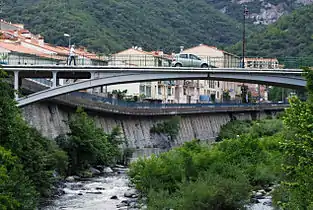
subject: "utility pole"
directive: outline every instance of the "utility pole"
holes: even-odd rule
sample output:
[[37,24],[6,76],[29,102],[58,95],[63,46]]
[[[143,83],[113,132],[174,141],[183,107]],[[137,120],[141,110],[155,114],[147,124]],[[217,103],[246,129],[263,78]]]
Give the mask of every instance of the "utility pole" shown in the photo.
[[242,45],[242,68],[245,68],[245,51],[246,39],[245,35],[246,37],[245,30],[246,20],[246,16],[247,16],[249,12],[246,5],[244,5],[243,20],[243,30]]
[[[246,44],[245,31],[246,15],[248,15],[248,10],[246,5],[244,5],[243,20],[243,30],[242,45],[242,68],[245,68],[245,46]],[[245,95],[244,100],[247,103],[248,102],[246,98],[247,98],[247,95]],[[245,87],[241,89],[246,89],[245,86],[245,84],[242,85]],[[246,91],[245,94],[248,94]]]

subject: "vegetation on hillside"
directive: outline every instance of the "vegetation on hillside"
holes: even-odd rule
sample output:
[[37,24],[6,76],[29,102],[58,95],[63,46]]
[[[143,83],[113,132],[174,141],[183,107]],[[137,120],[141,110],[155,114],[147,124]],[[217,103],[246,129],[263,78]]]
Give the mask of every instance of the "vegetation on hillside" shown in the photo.
[[[270,25],[262,32],[253,33],[251,36],[247,37],[246,55],[249,56],[277,57],[288,67],[298,67],[302,66],[313,65],[312,56],[313,58],[313,5],[311,5],[295,11],[292,14],[281,17],[275,24]],[[242,47],[242,43],[238,43],[230,49],[232,52],[237,53],[241,52]],[[307,57],[301,59],[289,58],[287,57]]]
[[205,0],[195,0],[191,2],[187,0],[177,1],[151,0],[144,1],[138,0],[132,0],[124,1],[112,0],[108,1],[92,0],[85,1],[77,0],[63,1],[65,0],[52,0],[48,1],[40,0],[15,0],[11,1],[6,1],[2,8],[3,12],[2,18],[14,22],[25,23],[26,27],[32,31],[44,35],[47,41],[56,44],[67,45],[68,41],[62,35],[67,32],[73,36],[72,43],[79,45],[88,46],[89,48],[100,52],[111,53],[135,46],[139,46],[145,49],[150,50],[162,49],[168,52],[174,51],[178,51],[181,45],[188,47],[204,43],[211,45],[228,45],[237,42],[241,36],[239,24],[228,16],[215,9]]

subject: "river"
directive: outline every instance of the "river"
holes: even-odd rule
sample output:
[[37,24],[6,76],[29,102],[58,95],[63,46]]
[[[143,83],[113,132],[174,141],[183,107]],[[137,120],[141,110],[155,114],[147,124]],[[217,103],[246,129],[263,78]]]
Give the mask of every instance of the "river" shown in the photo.
[[[66,210],[106,210],[110,210],[119,209],[115,206],[121,204],[122,199],[127,200],[127,198],[124,198],[124,193],[130,188],[128,187],[129,181],[124,169],[120,168],[116,170],[121,174],[112,173],[114,174],[107,176],[103,176],[95,178],[85,181],[71,182],[67,182],[64,189],[65,194],[61,196],[56,200],[49,206],[42,208],[44,210],[57,210],[61,209]],[[118,199],[111,199],[112,196],[117,196]]]
[[[130,198],[124,197],[124,193],[130,190],[135,190],[129,187],[129,180],[126,173],[128,168],[116,167],[114,169],[115,173],[112,173],[102,176],[83,181],[71,182],[66,182],[64,190],[65,194],[61,196],[57,199],[53,201],[51,205],[41,208],[43,210],[110,210],[118,210],[127,209],[127,207],[125,206],[121,208],[116,207],[124,201],[131,201]],[[271,203],[271,197],[267,196],[257,200],[261,203],[253,204],[246,209],[253,210],[274,210],[274,208],[267,204]],[[159,153],[155,151],[149,151],[147,155],[146,151],[144,155],[148,156],[152,153]],[[117,199],[111,199],[112,196],[117,196]],[[142,156],[143,154],[137,154],[135,160],[138,156]],[[136,209],[135,207],[130,209]]]

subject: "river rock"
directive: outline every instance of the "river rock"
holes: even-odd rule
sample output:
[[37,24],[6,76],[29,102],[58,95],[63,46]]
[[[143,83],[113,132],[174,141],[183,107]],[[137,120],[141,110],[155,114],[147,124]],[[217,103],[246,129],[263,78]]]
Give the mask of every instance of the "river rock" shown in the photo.
[[270,200],[268,201],[266,201],[262,204],[268,206],[272,206],[272,201]]
[[101,173],[99,170],[92,167],[89,169],[92,174],[92,176],[100,175]]
[[105,190],[105,188],[101,187],[96,187],[96,190]]
[[261,192],[258,192],[253,196],[257,199],[264,199],[265,198]]
[[117,208],[126,207],[128,205],[125,203],[121,203],[116,206]]
[[113,173],[113,171],[110,167],[106,167],[103,169],[103,173]]
[[138,194],[137,193],[135,190],[131,189],[132,190],[128,190],[128,191],[124,193],[124,197],[130,198],[134,198],[132,197]]
[[70,176],[65,179],[67,182],[74,182],[75,180],[74,176]]
[[262,189],[263,190],[258,190],[259,193],[263,193],[261,194],[264,195],[266,194],[266,191]]
[[119,198],[115,195],[110,198],[111,199],[117,200]]
[[91,191],[89,191],[85,193],[92,194],[102,194],[102,192],[98,191],[93,191],[95,192]]

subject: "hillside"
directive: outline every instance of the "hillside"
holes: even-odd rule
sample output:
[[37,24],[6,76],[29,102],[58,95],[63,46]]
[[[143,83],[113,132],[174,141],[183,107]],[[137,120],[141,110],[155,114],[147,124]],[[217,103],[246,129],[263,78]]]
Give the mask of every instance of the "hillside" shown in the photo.
[[243,4],[247,6],[250,14],[248,18],[250,22],[254,24],[267,25],[276,22],[281,16],[289,13],[296,9],[305,5],[313,4],[313,0],[261,0],[263,1],[257,0],[206,0],[211,4],[217,9],[235,19],[242,22]]
[[73,43],[87,46],[93,50],[107,53],[114,52],[136,45],[148,49],[162,49],[168,52],[179,49],[180,44],[187,47],[203,43],[219,46],[233,44],[240,40],[241,32],[241,24],[215,9],[205,0],[182,0],[178,1],[160,0],[87,0],[13,0],[11,1],[6,1],[2,9],[2,15],[4,19],[13,22],[24,23],[28,29],[35,33],[41,33],[48,42],[56,44],[66,45],[67,41],[63,36],[64,32],[73,35]]
[[[271,56],[280,57],[293,56],[291,57],[304,56],[309,56],[313,57],[313,4],[302,9],[296,10],[292,14],[281,17],[276,23],[271,25],[267,27],[267,29],[260,33],[254,33],[247,38],[247,56],[262,56],[267,57]],[[241,43],[238,43],[230,49],[228,49],[235,53],[241,52]]]

